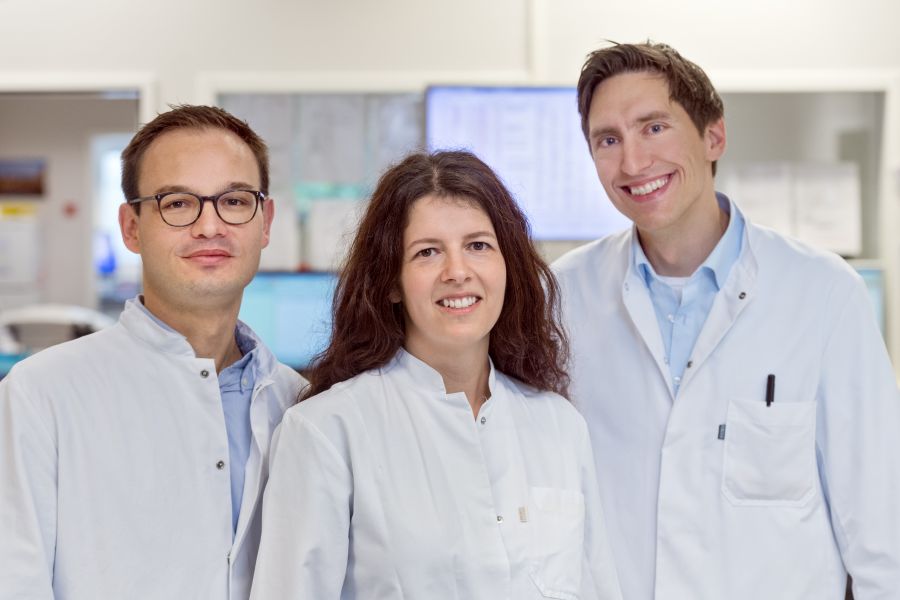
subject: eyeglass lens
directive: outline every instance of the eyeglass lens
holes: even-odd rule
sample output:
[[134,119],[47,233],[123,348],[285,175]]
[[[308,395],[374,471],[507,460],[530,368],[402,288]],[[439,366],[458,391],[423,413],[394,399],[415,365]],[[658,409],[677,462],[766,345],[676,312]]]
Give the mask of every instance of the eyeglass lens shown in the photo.
[[[255,214],[257,206],[257,197],[253,192],[245,191],[233,191],[220,195],[214,204],[220,218],[227,223],[236,225],[245,223],[251,220]],[[172,193],[164,196],[159,203],[160,212],[165,222],[174,226],[183,226],[191,224],[198,219],[203,205],[198,197],[185,193]]]

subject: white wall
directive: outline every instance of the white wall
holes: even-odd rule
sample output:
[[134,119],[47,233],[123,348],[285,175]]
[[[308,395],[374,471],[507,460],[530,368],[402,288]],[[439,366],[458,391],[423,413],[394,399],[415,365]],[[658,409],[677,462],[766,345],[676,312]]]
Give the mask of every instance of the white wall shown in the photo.
[[[137,123],[137,103],[133,100],[109,100],[81,95],[0,95],[0,158],[46,158],[45,189],[44,196],[36,200],[42,235],[40,251],[39,297],[42,301],[76,304],[91,307],[96,305],[92,265],[93,189],[90,138],[96,134],[134,131]],[[74,214],[68,215],[65,207],[71,203],[77,208]]]
[[608,39],[633,42],[649,38],[670,43],[706,69],[839,68],[900,68],[900,38],[894,29],[900,21],[900,4],[892,0],[756,0],[752,3],[723,0],[630,0],[626,2],[587,0],[332,0],[157,0],[151,3],[131,0],[0,0],[0,80],[5,72],[56,73],[63,71],[136,71],[153,73],[158,83],[157,105],[196,100],[198,73],[219,71],[290,72],[428,72],[437,80],[460,73],[521,73],[554,82],[574,83],[585,54]]

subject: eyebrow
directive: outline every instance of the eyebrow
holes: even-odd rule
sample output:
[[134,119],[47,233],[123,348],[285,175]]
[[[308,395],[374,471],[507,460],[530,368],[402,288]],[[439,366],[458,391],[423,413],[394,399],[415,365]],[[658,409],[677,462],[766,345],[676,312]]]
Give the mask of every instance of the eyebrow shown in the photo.
[[[661,120],[667,120],[671,119],[671,113],[664,111],[652,111],[652,112],[642,115],[633,121],[633,124],[638,125],[643,125],[650,122]],[[615,135],[619,134],[619,129],[611,126],[595,129],[590,131],[590,139],[592,140],[609,135]]]
[[[496,240],[497,239],[495,234],[485,230],[470,233],[462,237],[464,241],[467,241],[473,239],[484,237],[489,237]],[[409,243],[406,248],[409,249],[417,245],[424,244],[440,244],[444,241],[437,238],[420,238]]]
[[[162,185],[150,195],[154,195],[168,192],[191,193],[196,193],[192,187],[180,185]],[[237,181],[233,181],[224,186],[221,191],[226,192],[241,189],[257,189],[247,182]]]

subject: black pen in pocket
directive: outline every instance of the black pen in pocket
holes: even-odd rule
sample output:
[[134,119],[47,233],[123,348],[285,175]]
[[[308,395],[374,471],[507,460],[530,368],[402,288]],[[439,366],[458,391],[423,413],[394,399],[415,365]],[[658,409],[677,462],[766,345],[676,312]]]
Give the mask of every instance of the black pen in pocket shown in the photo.
[[771,405],[774,401],[775,383],[775,374],[769,374],[767,378],[766,390],[766,394],[765,399],[767,407]]

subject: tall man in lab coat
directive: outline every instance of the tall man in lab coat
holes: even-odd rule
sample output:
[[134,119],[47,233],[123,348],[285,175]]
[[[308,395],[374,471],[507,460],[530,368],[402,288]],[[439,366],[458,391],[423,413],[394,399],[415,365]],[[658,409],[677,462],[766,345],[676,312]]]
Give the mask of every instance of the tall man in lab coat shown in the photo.
[[634,227],[574,250],[556,263],[572,345],[571,396],[589,423],[619,576],[625,600],[841,600],[850,573],[856,600],[900,599],[900,407],[894,375],[862,281],[839,257],[800,244],[750,222],[732,200],[714,191],[715,164],[726,148],[722,101],[701,69],[664,44],[610,46],[589,55],[577,87],[583,129],[603,187],[614,206],[634,222]]
[[69,600],[191,598],[232,600],[247,598],[259,541],[261,497],[266,478],[270,435],[305,383],[297,373],[280,363],[247,326],[237,321],[243,290],[254,275],[273,220],[273,201],[268,198],[268,158],[265,143],[243,122],[218,108],[182,105],[144,125],[124,151],[122,185],[127,202],[120,207],[119,218],[125,245],[143,258],[143,294],[127,303],[117,324],[98,333],[45,350],[16,365],[0,385],[0,598],[65,598]]

